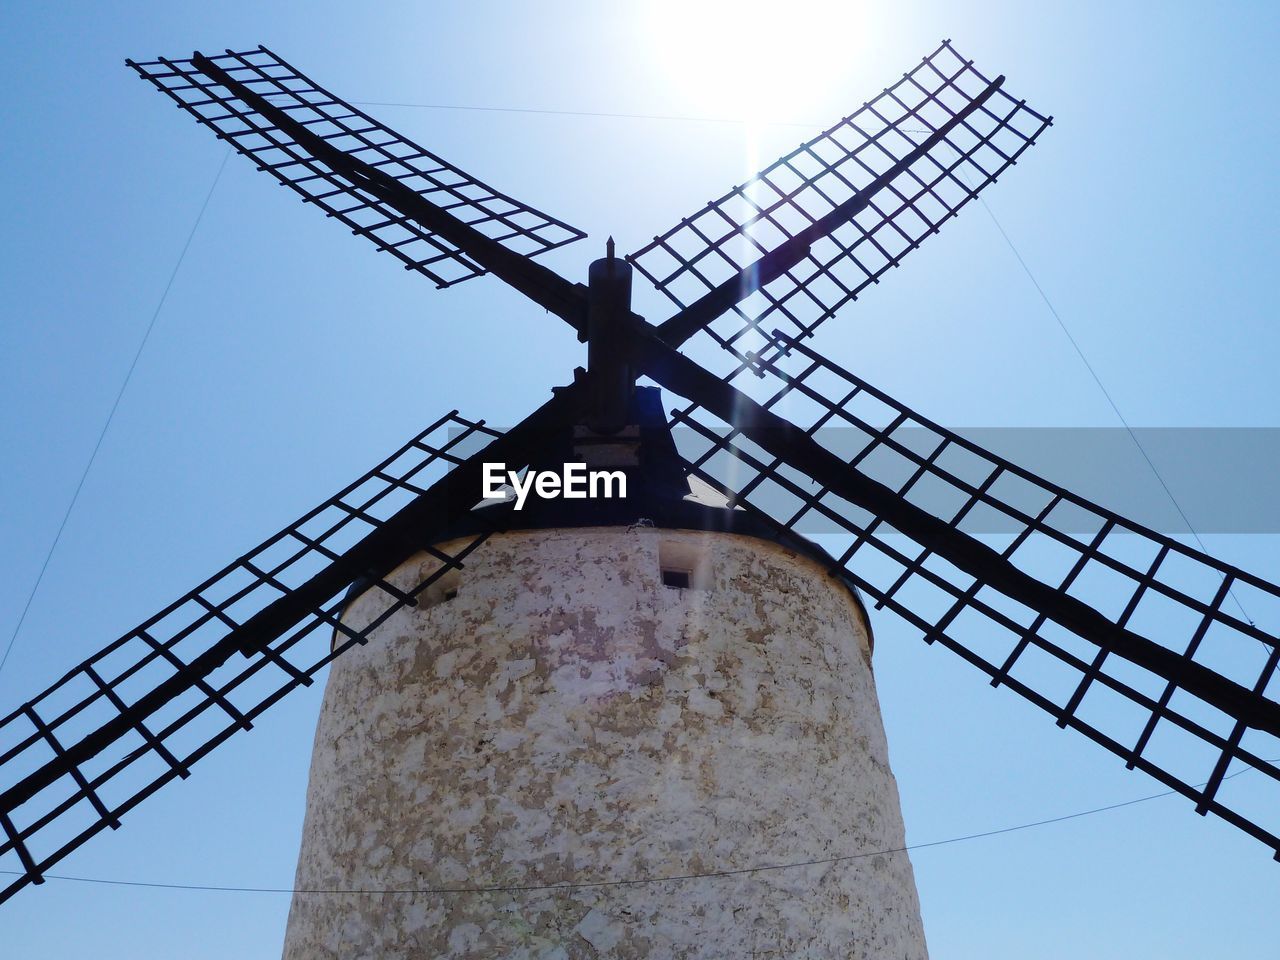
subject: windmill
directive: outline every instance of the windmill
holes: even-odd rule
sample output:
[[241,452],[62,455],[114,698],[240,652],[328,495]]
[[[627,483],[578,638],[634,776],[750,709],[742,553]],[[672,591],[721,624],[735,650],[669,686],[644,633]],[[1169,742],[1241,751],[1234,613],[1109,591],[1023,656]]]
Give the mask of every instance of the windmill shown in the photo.
[[[485,462],[540,468],[564,453],[603,459],[656,489],[675,482],[671,468],[720,493],[725,522],[803,552],[794,530],[815,516],[844,534],[845,547],[819,561],[879,607],[887,608],[1049,714],[1277,851],[1274,821],[1230,799],[1222,779],[1233,760],[1273,781],[1280,715],[1270,688],[1277,658],[1276,636],[1235,612],[1229,597],[1266,611],[1278,588],[1057,488],[924,419],[815,351],[805,342],[816,329],[956,213],[1032,145],[1048,122],[943,44],[879,98],[630,256],[597,260],[585,289],[538,265],[530,256],[582,237],[580,232],[487,187],[329,94],[267,50],[130,65],[280,182],[441,287],[491,272],[573,327],[588,346],[588,369],[518,426],[503,433],[452,412],[349,487],[82,664],[1,722],[0,854],[22,869],[6,898],[173,779],[335,658],[382,636],[375,632],[404,611],[448,602],[457,577],[522,518],[507,499],[478,510]],[[676,302],[675,315],[655,327],[630,313],[627,291],[636,271]],[[728,374],[714,374],[677,349],[695,336],[716,342],[734,362]],[[640,374],[688,402],[668,419],[653,417],[653,394],[632,389]],[[994,513],[1014,530],[998,550],[968,533],[978,515]],[[674,459],[661,440],[665,427],[679,426],[701,446]],[[1245,676],[1219,656],[1233,644],[1250,644],[1258,661]],[[382,601],[372,619],[353,627],[345,611],[368,596]],[[435,558],[415,583],[397,575],[405,561],[424,552]],[[860,438],[854,451],[830,448],[831,425]],[[670,501],[659,496],[626,520],[653,519]],[[669,569],[693,588],[696,559]],[[572,525],[561,507],[540,517],[547,525]],[[616,509],[591,522],[620,523]]]

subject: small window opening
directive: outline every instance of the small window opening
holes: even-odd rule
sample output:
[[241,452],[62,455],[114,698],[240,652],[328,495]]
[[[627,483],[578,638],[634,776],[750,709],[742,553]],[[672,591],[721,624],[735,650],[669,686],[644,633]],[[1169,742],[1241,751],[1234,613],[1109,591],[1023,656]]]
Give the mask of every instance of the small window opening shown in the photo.
[[453,600],[458,596],[460,584],[460,571],[455,568],[446,571],[425,589],[418,605],[424,608],[430,607]]
[[661,583],[668,588],[679,589],[710,590],[712,583],[712,576],[709,552],[709,544],[690,540],[660,541],[658,558]]
[[690,587],[690,571],[685,570],[667,569],[662,569],[662,582],[666,587],[682,589],[686,589]]

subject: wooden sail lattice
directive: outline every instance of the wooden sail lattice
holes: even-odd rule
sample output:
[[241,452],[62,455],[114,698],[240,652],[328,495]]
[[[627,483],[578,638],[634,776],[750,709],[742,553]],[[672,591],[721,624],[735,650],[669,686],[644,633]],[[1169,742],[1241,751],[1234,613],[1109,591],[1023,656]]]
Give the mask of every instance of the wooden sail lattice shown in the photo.
[[[1123,631],[1119,642],[1070,628],[951,563],[946,554],[821,486],[694,403],[674,413],[672,423],[690,428],[685,451],[692,473],[726,493],[733,505],[751,507],[789,531],[820,517],[823,528],[839,530],[830,547],[838,568],[874,601],[976,667],[996,686],[1008,687],[1050,714],[1059,726],[1075,729],[1158,780],[1270,846],[1280,856],[1280,679],[1280,588],[1054,485],[925,418],[793,338],[775,330],[770,359],[741,364],[731,380],[766,375],[765,409],[786,410],[786,418],[857,471],[968,536],[994,542],[998,556],[1054,592],[1082,601]],[[1259,774],[1223,785],[1228,771]]]
[[706,333],[739,356],[758,347],[769,327],[785,322],[793,335],[806,336],[936,233],[1032,146],[1051,121],[997,85],[960,123],[953,122],[994,84],[946,41],[888,89],[849,116],[687,218],[628,257],[637,270],[681,309],[691,307],[705,295],[749,270],[754,263],[851,200],[862,196],[866,204],[840,225],[816,239],[799,262],[703,326]]
[[443,238],[372,193],[324,157],[312,153],[274,119],[217,80],[222,74],[240,83],[345,156],[356,158],[437,204],[484,235],[523,255],[534,256],[583,238],[583,232],[518,201],[462,171],[325,90],[265,47],[204,58],[127,62],[140,75],[265,172],[387,253],[444,287],[487,272]]
[[[480,532],[447,555],[417,536],[401,515],[451,466],[497,435],[491,428],[453,413],[443,417],[356,481],[76,667],[0,721],[0,869],[5,871],[0,901],[41,878],[50,867],[106,827],[118,828],[121,817],[165,784],[188,776],[191,766],[298,686],[306,686],[333,658],[366,639],[390,615],[410,605],[489,536]],[[426,550],[442,561],[439,569],[405,590],[385,581],[386,565],[361,564],[359,547],[381,532],[399,556]],[[357,630],[340,622],[347,588],[361,582],[388,595],[381,615]],[[283,598],[302,603],[294,616],[273,617],[273,605]],[[322,574],[330,574],[327,585],[305,598],[300,594]]]

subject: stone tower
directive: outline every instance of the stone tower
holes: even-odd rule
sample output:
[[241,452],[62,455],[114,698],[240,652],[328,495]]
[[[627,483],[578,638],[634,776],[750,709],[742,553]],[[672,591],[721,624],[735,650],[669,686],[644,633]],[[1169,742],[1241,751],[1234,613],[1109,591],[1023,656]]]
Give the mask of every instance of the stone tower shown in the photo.
[[[629,428],[599,445],[580,427],[573,458],[625,466],[631,481],[626,501],[543,501],[467,557],[466,566],[439,579],[417,608],[401,610],[332,666],[317,729],[296,887],[289,915],[285,960],[376,958],[570,960],[593,958],[926,958],[926,949],[910,861],[902,849],[904,830],[871,670],[871,639],[863,606],[811,543],[754,526],[743,512],[696,501],[679,475],[655,390],[637,390]],[[370,589],[351,597],[343,619],[357,626],[376,616],[383,594]],[[440,563],[426,552],[404,563],[391,579],[408,588]]]

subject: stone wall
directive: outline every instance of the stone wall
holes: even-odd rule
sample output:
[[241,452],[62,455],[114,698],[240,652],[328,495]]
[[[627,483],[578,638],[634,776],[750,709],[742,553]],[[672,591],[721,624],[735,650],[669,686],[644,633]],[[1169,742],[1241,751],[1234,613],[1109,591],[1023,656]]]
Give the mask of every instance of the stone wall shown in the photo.
[[[306,890],[395,890],[391,893],[299,893],[293,899],[285,952],[287,960],[326,958],[729,958],[926,957],[912,868],[902,848],[904,832],[872,677],[867,633],[859,605],[813,561],[770,543],[740,536],[619,527],[519,532],[492,538],[469,558],[451,599],[402,611],[333,665],[317,730],[297,886]],[[699,879],[546,889],[555,884],[664,878],[860,854],[840,862]],[[347,622],[368,622],[383,600],[371,589],[348,607]],[[694,574],[687,590],[662,585],[659,559]],[[406,563],[393,578],[404,586],[437,563],[425,554]],[[435,893],[413,891],[515,886],[545,889]]]

